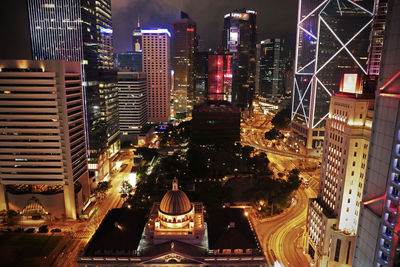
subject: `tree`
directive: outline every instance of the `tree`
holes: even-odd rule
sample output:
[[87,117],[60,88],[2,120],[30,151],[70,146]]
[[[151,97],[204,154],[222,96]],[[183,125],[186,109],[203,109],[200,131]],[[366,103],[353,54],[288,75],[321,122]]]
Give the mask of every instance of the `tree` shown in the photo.
[[107,192],[111,187],[111,182],[109,181],[102,181],[101,183],[100,181],[94,191],[96,192],[101,200],[105,198]]
[[290,119],[290,109],[288,108],[284,108],[286,109],[282,109],[272,118],[271,122],[274,127],[275,128],[279,130],[285,130],[289,129]]
[[274,127],[275,128],[273,128],[269,131],[265,133],[265,138],[269,140],[283,139],[283,137],[284,137],[282,133]]
[[122,198],[125,199],[129,197],[131,192],[133,188],[133,186],[127,181],[123,181],[121,185],[120,192]]
[[153,158],[154,157],[158,155],[157,149],[155,149],[144,147],[141,147],[137,148],[137,153],[140,155],[142,155],[144,160],[148,162],[150,162]]

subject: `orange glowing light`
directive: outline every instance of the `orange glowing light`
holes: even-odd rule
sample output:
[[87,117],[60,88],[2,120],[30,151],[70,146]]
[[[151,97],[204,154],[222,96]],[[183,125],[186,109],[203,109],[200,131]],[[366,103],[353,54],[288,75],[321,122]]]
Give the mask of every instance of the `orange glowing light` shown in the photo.
[[380,88],[381,92],[383,90],[391,83],[400,75],[400,71],[396,74],[390,79],[382,86]]
[[365,206],[370,204],[373,203],[383,200],[386,198],[386,194],[385,194],[381,196],[374,199],[373,199],[366,201],[365,201],[361,203]]
[[380,93],[380,96],[386,97],[399,98],[400,98],[400,94],[386,93]]

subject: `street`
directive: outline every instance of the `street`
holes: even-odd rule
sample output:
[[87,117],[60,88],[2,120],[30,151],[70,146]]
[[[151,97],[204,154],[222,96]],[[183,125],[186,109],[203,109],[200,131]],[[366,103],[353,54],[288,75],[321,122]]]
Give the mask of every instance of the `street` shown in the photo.
[[72,226],[71,231],[72,234],[67,234],[70,239],[64,249],[56,258],[55,262],[52,263],[52,266],[62,267],[63,266],[77,266],[77,258],[84,248],[110,209],[121,207],[123,204],[119,193],[122,182],[127,179],[133,165],[133,157],[129,151],[129,156],[122,157],[123,164],[129,165],[121,171],[111,175],[111,184],[112,186],[109,190],[105,198],[100,203],[96,203],[95,209],[97,209],[87,221],[77,222]]

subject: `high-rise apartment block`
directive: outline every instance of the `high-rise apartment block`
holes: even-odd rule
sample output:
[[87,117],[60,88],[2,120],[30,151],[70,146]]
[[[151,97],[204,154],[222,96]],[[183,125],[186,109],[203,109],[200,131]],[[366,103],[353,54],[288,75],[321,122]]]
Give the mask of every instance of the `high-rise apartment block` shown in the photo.
[[[11,209],[28,216],[38,216],[50,214],[59,218],[65,217],[75,219],[88,199],[90,194],[84,123],[84,116],[81,74],[81,66],[79,62],[70,62],[54,60],[48,61],[16,60],[0,60],[0,152],[0,210]],[[32,209],[26,208],[32,198],[36,200],[42,209]]]
[[208,59],[208,100],[219,100],[232,101],[232,72],[231,68],[232,58],[232,53],[227,52],[222,49],[218,49],[218,51],[209,54]]
[[284,91],[283,82],[284,60],[283,62],[284,50],[284,40],[277,38],[273,39],[267,39],[257,44],[256,71],[256,82],[255,80],[256,94],[259,96],[267,99],[267,101],[274,102],[283,95]]
[[374,0],[355,1],[351,0],[335,0],[319,1],[305,0],[299,2],[297,29],[297,43],[296,48],[294,84],[292,95],[292,128],[300,143],[309,154],[320,155],[322,150],[325,123],[329,113],[328,107],[331,95],[339,90],[341,77],[346,73],[356,73],[362,75],[367,74],[368,49],[370,42],[369,38],[374,15]]
[[171,77],[170,68],[170,41],[171,33],[166,29],[142,29],[143,61],[143,70],[147,75],[147,81],[148,89],[147,93],[148,121],[156,123],[164,122],[168,122],[170,114],[170,75]]
[[118,74],[118,86],[119,94],[118,92],[119,106],[119,121],[121,133],[121,141],[130,141],[137,142],[137,135],[141,133],[142,128],[147,122],[147,83],[146,74],[141,72],[120,71]]
[[344,74],[341,84],[341,93],[334,94],[330,100],[329,116],[326,123],[320,182],[318,197],[310,200],[307,218],[308,252],[313,259],[317,266],[351,266],[352,262],[360,207],[366,170],[373,112],[374,92],[362,92],[360,76],[356,74]]
[[197,46],[196,41],[196,23],[185,13],[181,11],[181,18],[174,21],[173,25],[174,29],[173,34],[173,59],[174,81],[174,85],[172,97],[173,99],[172,105],[173,111],[173,115],[178,118],[179,117],[183,118],[192,111],[195,97],[195,67],[194,63],[196,50]]
[[400,180],[400,62],[400,16],[400,1],[390,0],[388,6],[386,27],[378,85],[373,126],[365,184],[356,242],[354,266],[358,267],[365,266],[381,267],[386,266],[400,266],[400,245],[399,240],[400,222],[399,218]]
[[257,29],[256,20],[257,12],[252,10],[238,9],[229,13],[224,16],[224,26],[222,40],[223,47],[228,51],[234,53],[232,64],[233,83],[232,88],[232,102],[239,107],[244,109],[251,106],[255,91],[256,59],[256,35]]

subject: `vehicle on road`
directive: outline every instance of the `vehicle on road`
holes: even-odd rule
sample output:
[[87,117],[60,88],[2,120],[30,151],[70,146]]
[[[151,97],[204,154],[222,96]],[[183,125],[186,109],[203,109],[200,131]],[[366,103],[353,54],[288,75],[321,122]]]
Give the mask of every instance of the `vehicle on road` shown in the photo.
[[57,228],[55,228],[51,230],[52,233],[57,232],[61,232],[61,229]]

